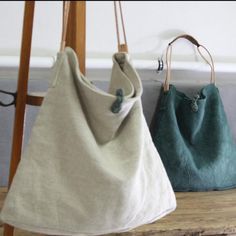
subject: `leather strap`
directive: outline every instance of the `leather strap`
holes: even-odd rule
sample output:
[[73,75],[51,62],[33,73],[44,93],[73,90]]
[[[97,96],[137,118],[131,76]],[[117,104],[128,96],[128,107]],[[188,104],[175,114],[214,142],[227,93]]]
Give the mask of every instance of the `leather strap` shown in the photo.
[[[71,1],[63,1],[63,18],[62,35],[61,40],[60,51],[62,51],[65,49],[66,41],[66,37],[68,22],[69,14],[71,3]],[[116,1],[114,1],[115,10],[116,22],[117,37],[118,43],[118,51],[121,52],[128,52],[128,50],[126,36],[123,16],[122,9],[120,1],[119,2],[119,6],[121,19],[123,32],[125,43],[123,44],[120,43],[119,31],[118,26],[118,18],[117,14]],[[40,106],[42,104],[43,100],[44,97],[42,96],[27,94],[27,104],[36,106]]]
[[171,45],[176,41],[179,39],[183,38],[188,40],[189,41],[193,44],[197,46],[198,48],[200,45],[196,39],[190,35],[186,34],[182,34],[184,35],[180,35],[174,39],[168,44]]
[[[121,3],[121,1],[115,1],[114,2],[114,11],[115,15],[116,31],[117,36],[118,50],[120,52],[127,52],[128,54],[128,48],[126,34],[124,22],[123,13]],[[120,39],[119,24],[118,17],[117,2],[118,2],[119,9],[121,21],[123,34],[124,39],[124,43],[122,45]]]
[[63,51],[65,49],[66,41],[66,37],[68,22],[69,15],[70,5],[70,1],[63,1],[63,19],[62,26],[63,24],[62,29],[62,35],[61,40],[60,51]]
[[[215,83],[215,72],[213,59],[208,49],[204,46],[198,43],[198,42],[195,38],[190,35],[185,34],[177,37],[169,43],[166,52],[166,62],[167,68],[166,79],[164,85],[164,91],[168,91],[169,89],[169,84],[171,77],[171,62],[172,48],[172,44],[179,39],[183,38],[186,39],[196,46],[197,46],[197,49],[200,55],[206,63],[210,66],[211,70],[211,78],[210,83],[216,84]],[[207,53],[210,59],[210,61],[205,58],[207,57],[204,56],[200,50],[200,48],[203,48]]]

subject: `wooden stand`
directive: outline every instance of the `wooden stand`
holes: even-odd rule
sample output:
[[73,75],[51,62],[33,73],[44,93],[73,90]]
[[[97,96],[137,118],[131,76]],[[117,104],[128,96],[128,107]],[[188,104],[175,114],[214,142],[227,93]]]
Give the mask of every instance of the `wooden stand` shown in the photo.
[[[25,6],[23,27],[21,51],[19,73],[18,77],[17,94],[15,116],[13,136],[9,179],[9,183],[8,187],[10,187],[18,165],[21,157],[24,130],[25,112],[26,104],[31,105],[40,106],[42,102],[43,98],[28,94],[28,90],[29,68],[32,36],[34,13],[35,1],[25,1]],[[80,66],[81,73],[85,73],[85,39],[86,31],[85,33],[86,20],[85,22],[86,14],[86,1],[72,1],[70,9],[67,36],[67,45],[73,48],[79,56]],[[14,228],[8,225],[4,225],[4,236],[13,236],[14,232]]]

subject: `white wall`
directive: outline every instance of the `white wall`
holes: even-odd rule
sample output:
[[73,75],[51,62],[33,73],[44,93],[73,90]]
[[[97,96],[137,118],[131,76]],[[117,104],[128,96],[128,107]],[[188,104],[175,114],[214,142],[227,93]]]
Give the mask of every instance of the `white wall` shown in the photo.
[[[194,36],[211,51],[214,57],[217,62],[231,62],[236,63],[236,2],[222,1],[161,1],[124,1],[123,4],[129,48],[134,59],[144,59],[152,60],[157,58],[163,51],[171,38],[181,33],[188,33]],[[87,52],[89,58],[110,58],[111,54],[116,50],[116,39],[114,22],[113,2],[97,1],[87,1]],[[59,43],[61,31],[61,2],[57,1],[47,1],[43,2],[37,1],[36,8],[33,41],[33,47],[32,54],[35,56],[48,56],[55,55],[59,47]],[[5,1],[0,1],[0,30],[1,34],[0,41],[0,56],[13,56],[19,54],[23,13],[23,2]],[[184,42],[180,42],[174,49],[175,59],[185,60],[189,59],[194,59],[194,55],[190,57],[192,47]]]

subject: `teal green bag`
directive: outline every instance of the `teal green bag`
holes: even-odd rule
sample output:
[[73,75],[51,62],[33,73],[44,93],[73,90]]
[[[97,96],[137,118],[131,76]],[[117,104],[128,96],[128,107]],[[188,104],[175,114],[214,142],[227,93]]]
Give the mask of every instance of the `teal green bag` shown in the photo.
[[[218,89],[215,85],[214,66],[212,58],[208,50],[197,42],[191,35],[181,35],[172,41],[167,48],[166,57],[167,71],[166,80],[162,90],[157,108],[152,121],[151,130],[153,140],[164,164],[173,187],[175,191],[198,191],[221,190],[228,189],[236,187],[236,147],[229,127],[224,109]],[[172,43],[181,37],[187,39],[196,45],[199,52],[202,57],[211,67],[211,83],[204,87],[192,98],[177,90],[175,86],[169,84],[170,78],[170,60],[172,47]],[[211,62],[208,62],[199,49],[203,47],[210,56]]]

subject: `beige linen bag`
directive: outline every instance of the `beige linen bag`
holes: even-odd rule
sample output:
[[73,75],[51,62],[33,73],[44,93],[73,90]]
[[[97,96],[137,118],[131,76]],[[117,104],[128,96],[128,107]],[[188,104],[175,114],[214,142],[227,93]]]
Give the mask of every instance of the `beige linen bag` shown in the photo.
[[27,230],[46,234],[67,235],[78,235],[82,234],[95,235],[126,231],[141,225],[153,222],[174,210],[176,206],[175,197],[165,170],[151,138],[143,113],[141,102],[142,85],[139,77],[128,58],[128,54],[123,52],[115,53],[113,57],[113,64],[109,92],[105,92],[98,89],[85,77],[80,73],[76,54],[71,48],[67,48],[59,54],[55,64],[50,87],[41,107],[34,126],[28,146],[23,156],[12,184],[1,213],[2,222]]

